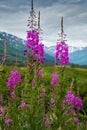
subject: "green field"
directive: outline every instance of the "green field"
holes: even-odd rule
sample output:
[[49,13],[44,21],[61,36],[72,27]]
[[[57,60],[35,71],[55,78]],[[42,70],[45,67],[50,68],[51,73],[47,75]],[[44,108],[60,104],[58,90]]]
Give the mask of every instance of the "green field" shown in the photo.
[[[87,69],[83,68],[84,69],[80,68],[63,67],[48,65],[44,65],[42,68],[43,73],[43,77],[41,80],[37,80],[37,82],[33,88],[31,84],[32,75],[29,75],[29,72],[33,74],[33,69],[32,71],[28,70],[24,67],[16,68],[16,69],[11,66],[5,67],[3,67],[0,71],[0,94],[2,94],[3,100],[2,106],[4,106],[6,114],[0,120],[1,130],[86,130],[87,128],[86,121],[87,123]],[[68,90],[72,90],[75,96],[76,95],[77,95],[82,98],[83,104],[82,110],[78,113],[78,117],[80,121],[79,125],[77,125],[77,128],[75,123],[72,123],[72,117],[73,116],[69,115],[64,116],[65,112],[64,113],[65,109],[66,108],[62,107],[62,101],[64,98]],[[6,89],[7,79],[10,75],[11,70],[16,70],[20,72],[21,74],[22,81],[20,85],[18,85],[15,91],[17,98],[13,101],[10,97],[9,90]],[[51,83],[52,73],[56,73],[60,76],[58,78],[59,86],[54,86],[56,87],[52,88]],[[4,127],[3,123],[4,125],[4,119],[10,118],[10,117],[14,118],[14,122],[12,122],[11,126]],[[22,100],[26,101],[27,104],[29,104],[28,110],[27,108],[22,110],[19,109]],[[51,124],[47,124],[50,126],[48,127],[43,125],[44,120],[49,117]],[[53,98],[56,100],[56,104],[52,106],[49,105],[49,101]],[[41,97],[41,93],[42,93],[44,92],[46,93],[46,97]]]

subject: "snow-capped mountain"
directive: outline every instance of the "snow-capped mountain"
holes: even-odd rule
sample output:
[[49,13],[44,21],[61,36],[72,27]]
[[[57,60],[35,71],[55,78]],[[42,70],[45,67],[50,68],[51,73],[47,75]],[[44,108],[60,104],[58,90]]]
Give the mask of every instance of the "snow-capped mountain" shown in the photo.
[[[6,44],[7,52],[9,53],[10,57],[10,59],[11,63],[15,61],[16,52],[18,52],[18,61],[23,62],[25,59],[24,55],[24,51],[26,48],[25,44],[26,42],[26,41],[20,38],[18,38],[18,37],[11,34],[9,34],[5,32],[0,32],[0,57],[2,57],[4,52],[4,41],[6,37]],[[48,63],[54,64],[54,59],[50,54],[45,52],[45,59],[47,60],[44,60]]]
[[[79,47],[69,46],[69,53],[72,53],[78,51],[84,50],[85,47]],[[46,47],[45,45],[45,50],[48,54],[49,52],[51,56],[52,55],[53,56],[55,52],[55,46]]]
[[69,53],[72,53],[76,51],[80,51],[84,49],[86,47],[76,47],[72,46],[74,47],[70,46],[69,47]]
[[52,55],[50,56],[54,56],[55,50],[55,46],[47,47],[46,45],[45,48],[44,48],[46,53]]
[[9,34],[5,32],[0,32],[1,38],[0,36],[0,41],[3,41],[6,37],[6,41],[7,39],[11,44],[12,42],[16,43],[16,42],[20,44],[21,42],[21,44],[25,44],[26,41],[18,37],[11,34]]
[[[6,33],[4,32],[0,32],[0,53],[1,57],[3,53],[3,48],[4,40],[6,37],[7,46],[7,50],[11,56],[10,61],[11,59],[11,58],[15,60],[15,55],[16,51],[18,52],[19,56],[19,60],[22,61],[24,60],[23,51],[26,47],[25,46],[26,41],[20,38],[18,38],[18,37],[11,34]],[[73,63],[83,65],[87,65],[87,47],[77,47],[69,46],[69,55],[70,63]],[[51,63],[55,64],[54,63],[54,58],[55,50],[55,46],[51,46],[49,47],[45,46],[44,49],[45,47],[45,56],[46,62]]]
[[[87,47],[75,47],[69,46],[69,55],[70,63],[80,64],[81,65],[87,65]],[[49,54],[54,57],[55,50],[55,46],[50,46],[52,47],[45,47],[45,52]]]

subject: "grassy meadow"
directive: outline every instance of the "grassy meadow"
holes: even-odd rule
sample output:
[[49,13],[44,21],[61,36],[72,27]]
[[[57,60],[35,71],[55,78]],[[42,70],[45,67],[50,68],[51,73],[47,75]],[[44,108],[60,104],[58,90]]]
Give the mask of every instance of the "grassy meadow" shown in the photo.
[[[0,90],[1,98],[0,103],[1,101],[0,110],[0,116],[1,114],[0,121],[0,130],[86,130],[87,128],[87,69],[76,68],[66,67],[68,66],[63,67],[48,65],[44,65],[42,68],[43,76],[42,74],[42,79],[38,79],[38,75],[37,77],[34,77],[38,80],[34,82],[34,85],[32,85],[31,80],[33,78],[31,74],[33,73],[33,70],[29,71],[24,67],[19,67],[13,68],[13,66],[7,67],[2,67],[0,71]],[[63,101],[67,92],[72,90],[74,94],[75,95],[76,95],[82,99],[83,103],[82,109],[78,112],[75,113],[78,115],[79,123],[75,123],[73,120],[74,116],[73,117],[73,112],[69,110],[69,113],[67,112],[68,106],[63,106]],[[14,70],[15,71],[19,71],[21,75],[21,83],[16,86],[15,91],[15,95],[16,95],[14,99],[12,99],[10,93],[10,89],[6,88],[7,83],[7,79],[10,75],[10,72]],[[57,73],[59,85],[57,87],[57,85],[52,88],[51,83],[52,73]],[[6,119],[10,119],[10,122],[6,124]]]

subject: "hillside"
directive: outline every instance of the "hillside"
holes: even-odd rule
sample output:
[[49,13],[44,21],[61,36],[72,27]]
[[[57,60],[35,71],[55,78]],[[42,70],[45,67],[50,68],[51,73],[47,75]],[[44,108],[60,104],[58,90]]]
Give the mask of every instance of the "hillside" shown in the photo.
[[73,63],[78,64],[79,63],[81,65],[87,65],[87,48],[86,46],[83,50],[79,50],[69,54],[70,58],[70,59],[72,62]]
[[[78,64],[83,65],[87,65],[87,47],[75,47],[69,46],[69,55],[70,63]],[[52,56],[54,56],[55,50],[55,46],[50,46],[52,47],[45,47],[45,52],[46,52]]]
[[[4,41],[6,37],[6,41],[7,55],[7,61],[12,64],[13,63],[15,63],[16,57],[16,51],[18,54],[18,62],[22,63],[26,61],[25,56],[24,58],[24,53],[23,53],[26,48],[25,45],[26,41],[10,34],[8,34],[4,32],[0,32],[0,57],[2,57],[4,53]],[[45,60],[46,58],[45,62],[48,63],[53,63],[54,61],[53,57],[46,53],[45,54]]]
[[[6,37],[7,57],[9,58],[6,60],[10,63],[14,63],[16,59],[16,51],[18,54],[18,61],[21,63],[25,62],[26,60],[24,56],[23,50],[24,51],[26,49],[25,45],[26,41],[13,35],[3,32],[0,32],[0,57],[2,57],[4,53],[4,40]],[[87,47],[75,47],[69,46],[69,53],[70,63],[78,64],[83,65],[87,65]],[[49,63],[54,64],[54,60],[55,46],[51,46],[49,47],[45,46],[45,63]]]

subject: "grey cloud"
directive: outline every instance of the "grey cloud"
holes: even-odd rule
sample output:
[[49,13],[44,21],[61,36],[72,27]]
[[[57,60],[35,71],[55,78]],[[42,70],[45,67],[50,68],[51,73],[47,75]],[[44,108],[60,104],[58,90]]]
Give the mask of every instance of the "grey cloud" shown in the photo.
[[[78,1],[74,0],[46,0],[48,1],[42,0],[34,0],[34,8],[36,12],[37,13],[40,9],[41,13],[41,27],[43,30],[43,34],[42,36],[44,40],[52,44],[52,43],[55,44],[58,38],[58,32],[60,32],[60,26],[61,16],[64,16],[64,30],[66,34],[67,32],[68,38],[69,38],[72,40],[82,40],[87,42],[86,38],[87,36],[87,7],[87,1],[85,0],[81,1],[83,0]],[[0,30],[3,30],[16,35],[23,38],[26,37],[27,24],[27,20],[29,15],[31,0],[16,0],[18,1],[12,0],[0,0]],[[78,3],[76,4],[75,5],[75,1]],[[66,2],[65,3],[65,4],[62,3]]]
[[87,34],[87,23],[86,25],[87,21],[87,13],[86,13],[87,11],[86,6],[85,4],[81,5],[69,5],[69,7],[66,3],[66,5],[59,4],[55,4],[52,6],[44,8],[46,9],[42,8],[41,10],[42,22],[41,26],[42,25],[44,32],[44,37],[45,41],[47,39],[50,43],[53,42],[54,42],[55,45],[55,43],[58,38],[58,32],[60,32],[60,22],[61,16],[64,16],[64,27],[65,33],[69,36],[66,36],[72,40],[82,40],[86,42],[87,42],[86,38]]
[[16,12],[23,11],[24,12],[28,10],[28,7],[30,10],[29,6],[30,8],[30,1],[26,0],[16,0],[18,1],[12,0],[0,0],[0,13],[7,14],[7,13],[11,14]]

